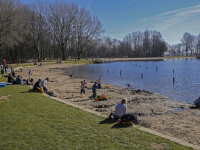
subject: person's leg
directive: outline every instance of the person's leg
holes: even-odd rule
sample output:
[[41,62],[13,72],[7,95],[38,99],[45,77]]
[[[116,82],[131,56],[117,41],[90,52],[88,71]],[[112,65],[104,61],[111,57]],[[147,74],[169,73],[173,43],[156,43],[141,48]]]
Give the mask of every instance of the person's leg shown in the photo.
[[93,94],[93,98],[94,100],[96,96],[95,91],[96,90],[92,90]]
[[81,96],[82,98],[82,94],[83,90],[81,88]]
[[94,98],[96,98],[96,90],[94,90]]

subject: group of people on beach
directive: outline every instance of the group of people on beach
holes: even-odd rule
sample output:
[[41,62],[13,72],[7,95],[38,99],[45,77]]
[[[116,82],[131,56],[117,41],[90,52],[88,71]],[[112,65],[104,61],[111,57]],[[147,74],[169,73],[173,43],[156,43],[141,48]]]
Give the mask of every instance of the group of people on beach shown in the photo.
[[[92,95],[93,99],[95,99],[97,94],[96,95],[96,90],[101,88],[101,83],[97,80],[96,80],[92,87],[92,89],[93,97]],[[82,93],[86,94],[85,93],[85,87],[87,90],[87,84],[86,80],[82,80],[84,81],[81,81],[81,87],[80,85],[81,89],[81,92],[80,90],[81,96],[82,98]]]

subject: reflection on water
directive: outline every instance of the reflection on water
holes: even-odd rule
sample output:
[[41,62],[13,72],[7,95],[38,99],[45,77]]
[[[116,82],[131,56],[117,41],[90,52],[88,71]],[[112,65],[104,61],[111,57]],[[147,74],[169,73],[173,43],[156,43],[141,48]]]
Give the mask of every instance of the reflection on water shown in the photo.
[[200,95],[200,75],[199,77],[200,69],[200,59],[177,59],[175,60],[153,61],[136,61],[120,62],[116,62],[97,64],[93,64],[71,68],[69,68],[67,72],[71,72],[74,71],[76,77],[79,77],[92,80],[98,80],[101,74],[101,82],[120,86],[125,87],[127,83],[132,82],[135,89],[141,89],[146,90],[160,94],[169,96],[171,99],[191,103]]

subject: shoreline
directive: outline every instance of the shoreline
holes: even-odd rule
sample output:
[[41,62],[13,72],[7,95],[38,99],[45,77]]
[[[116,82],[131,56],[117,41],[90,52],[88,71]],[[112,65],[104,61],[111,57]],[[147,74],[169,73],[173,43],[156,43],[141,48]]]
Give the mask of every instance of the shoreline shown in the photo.
[[174,59],[172,60],[179,59],[177,60],[181,59],[185,59],[198,58],[196,57],[146,57],[142,58],[93,58],[92,62],[93,61],[95,63],[101,63],[108,62],[123,61],[162,61],[170,59]]
[[[54,64],[56,65],[36,66],[31,67],[33,75],[32,75],[36,82],[39,78],[43,79],[49,77],[51,81],[46,84],[50,91],[53,91],[57,98],[64,100],[62,101],[70,102],[85,108],[99,112],[103,115],[108,116],[115,109],[115,105],[121,102],[121,99],[125,97],[128,99],[128,113],[136,113],[138,116],[139,126],[145,127],[164,134],[181,139],[184,141],[189,142],[196,145],[200,145],[200,141],[198,137],[200,136],[199,129],[200,116],[199,109],[191,109],[180,111],[174,111],[177,109],[183,109],[192,108],[194,105],[183,102],[169,100],[167,96],[161,95],[154,93],[142,90],[132,90],[128,92],[126,88],[116,86],[112,86],[108,89],[101,89],[97,90],[97,95],[105,94],[112,97],[106,101],[98,101],[90,99],[89,100],[89,96],[92,95],[92,89],[86,90],[86,95],[83,95],[83,98],[80,97],[80,82],[84,79],[78,78],[71,78],[65,74],[64,69],[70,67],[83,65],[85,64]],[[16,68],[16,73],[22,75],[22,77],[28,77],[28,71],[30,68],[23,67],[23,72]],[[93,85],[93,81],[89,80],[87,86],[89,87]],[[102,86],[105,87],[106,83],[102,83]]]

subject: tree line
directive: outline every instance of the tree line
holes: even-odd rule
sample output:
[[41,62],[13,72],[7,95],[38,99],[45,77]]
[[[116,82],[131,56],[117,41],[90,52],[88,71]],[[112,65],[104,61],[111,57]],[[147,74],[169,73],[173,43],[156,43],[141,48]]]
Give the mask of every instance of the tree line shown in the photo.
[[[78,59],[82,58],[95,57],[99,56],[102,57],[155,57],[162,56],[170,47],[164,40],[159,31],[146,30],[143,32],[133,32],[125,36],[126,37],[122,40],[113,39],[108,36],[102,36],[105,31],[101,22],[97,16],[92,14],[84,8],[80,7],[76,4],[63,1],[49,2],[39,1],[35,4],[29,5],[24,4],[19,0],[0,0],[0,53],[1,59],[4,58],[12,61],[17,60],[17,62],[29,59],[38,59],[38,61],[45,58],[66,60],[70,56]],[[191,50],[191,43],[189,39],[183,37],[183,42],[186,46],[187,51]]]
[[168,52],[172,55],[187,55],[185,56],[192,55],[199,55],[200,53],[200,34],[196,36],[191,34],[187,32],[186,31],[183,35],[183,36],[180,43],[172,45],[168,45]]

